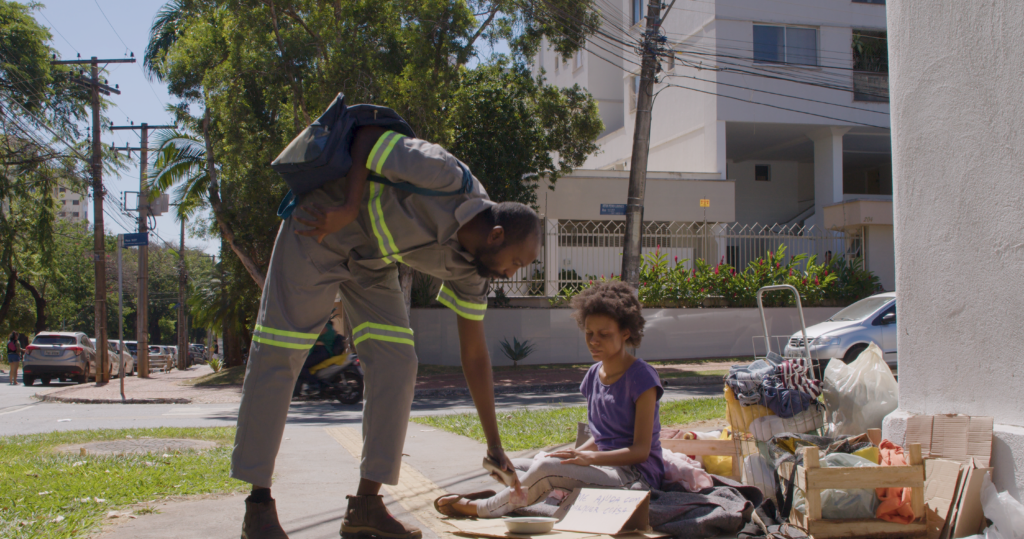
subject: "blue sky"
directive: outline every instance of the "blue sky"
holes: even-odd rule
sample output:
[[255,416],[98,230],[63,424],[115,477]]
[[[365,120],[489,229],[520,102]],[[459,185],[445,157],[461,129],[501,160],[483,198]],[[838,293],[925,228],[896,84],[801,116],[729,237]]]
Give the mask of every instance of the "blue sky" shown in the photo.
[[[63,59],[75,59],[79,52],[83,58],[123,58],[133,51],[138,61],[134,64],[111,64],[108,68],[107,78],[111,87],[116,83],[123,94],[108,97],[114,105],[106,113],[115,126],[129,123],[170,124],[173,120],[165,110],[165,105],[173,102],[163,83],[150,81],[143,73],[141,61],[148,39],[148,32],[154,16],[166,0],[49,0],[34,14],[37,21],[53,33],[52,45]],[[103,183],[120,200],[123,191],[139,191],[138,152],[133,152],[134,165],[118,177],[106,175]],[[156,218],[155,234],[149,238],[152,243],[161,239],[178,243],[181,226],[171,213]],[[127,143],[137,147],[139,143],[138,133],[129,131],[107,132],[101,134],[104,145],[112,143],[122,147]],[[186,237],[186,245],[213,254],[219,254],[219,242]],[[106,216],[105,227],[109,233],[134,232]]]

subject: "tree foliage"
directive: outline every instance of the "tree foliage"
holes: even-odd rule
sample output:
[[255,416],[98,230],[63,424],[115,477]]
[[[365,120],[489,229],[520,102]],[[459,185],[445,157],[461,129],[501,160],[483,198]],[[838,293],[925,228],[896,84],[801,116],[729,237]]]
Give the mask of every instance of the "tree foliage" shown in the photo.
[[[420,137],[443,145],[468,164],[495,199],[534,203],[536,175],[545,174],[554,179],[583,163],[602,127],[595,100],[580,88],[557,89],[532,76],[527,64],[545,38],[558,53],[567,57],[584,45],[584,37],[598,27],[592,0],[357,0],[329,2],[317,0],[171,0],[156,14],[144,62],[149,75],[167,82],[170,92],[182,101],[177,110],[192,130],[167,136],[158,153],[157,186],[193,203],[210,204],[217,228],[245,271],[226,271],[210,282],[214,289],[243,291],[230,281],[248,275],[257,286],[246,292],[258,296],[279,223],[275,211],[287,188],[268,165],[292,138],[319,114],[341,92],[351,103],[370,102],[391,107],[408,120]],[[507,42],[508,54],[487,54],[485,45]],[[231,326],[244,314],[238,312],[230,325],[223,316],[209,318]]]

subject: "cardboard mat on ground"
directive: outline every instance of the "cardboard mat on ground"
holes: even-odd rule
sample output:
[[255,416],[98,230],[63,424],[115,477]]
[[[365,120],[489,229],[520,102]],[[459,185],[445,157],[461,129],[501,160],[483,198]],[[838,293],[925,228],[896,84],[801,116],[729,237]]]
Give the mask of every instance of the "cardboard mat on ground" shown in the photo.
[[[668,537],[668,534],[651,532],[649,522],[650,492],[595,489],[576,489],[561,506],[569,509],[552,532],[534,535],[548,539],[593,539],[614,537],[618,539],[657,539]],[[523,538],[532,536],[510,533],[501,519],[481,519],[477,520],[451,520],[447,522],[460,530],[456,534],[470,537],[507,538]]]

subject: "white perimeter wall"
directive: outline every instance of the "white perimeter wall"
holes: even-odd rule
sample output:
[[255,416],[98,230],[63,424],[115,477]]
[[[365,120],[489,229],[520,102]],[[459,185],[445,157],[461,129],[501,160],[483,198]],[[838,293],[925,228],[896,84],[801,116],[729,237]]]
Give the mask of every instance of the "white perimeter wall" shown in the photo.
[[1019,434],[1024,423],[1024,138],[1024,3],[1019,0],[991,0],[984,2],[918,2],[891,0],[887,2],[893,132],[895,261],[899,306],[900,408],[909,413],[957,413],[994,416],[1000,434],[993,447],[996,487],[1013,489],[1018,499],[1024,489],[1024,435]]
[[[750,356],[754,354],[752,336],[763,335],[758,309],[719,308],[715,309],[645,309],[645,335],[637,356],[650,360]],[[571,309],[490,309],[485,318],[485,331],[493,365],[511,365],[501,351],[500,340],[527,339],[536,346],[534,353],[524,362],[533,364],[586,363],[592,361],[576,322],[570,317]],[[455,314],[450,309],[412,308],[411,324],[415,334],[416,351],[420,361],[425,364],[460,365],[459,345]],[[789,336],[800,328],[796,308],[773,308],[765,310],[770,334]],[[804,312],[808,326],[824,321],[837,312],[838,308],[806,308]],[[763,339],[757,342],[757,355],[764,354]],[[772,340],[773,351],[778,351],[776,340]]]

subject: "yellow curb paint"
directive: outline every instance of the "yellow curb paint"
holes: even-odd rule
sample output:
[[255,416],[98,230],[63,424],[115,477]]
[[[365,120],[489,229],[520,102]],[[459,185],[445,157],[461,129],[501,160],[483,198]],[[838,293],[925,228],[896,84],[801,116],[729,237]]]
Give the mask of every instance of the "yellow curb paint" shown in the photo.
[[[436,498],[448,493],[412,466],[402,462],[399,483],[393,486],[383,485],[389,494],[410,513],[414,515],[423,525],[429,528],[441,539],[456,539],[453,533],[458,529],[444,521],[442,516],[435,511],[433,503]],[[355,429],[340,427],[331,427],[324,430],[357,460],[361,459],[362,447],[361,434]]]

